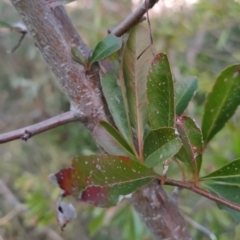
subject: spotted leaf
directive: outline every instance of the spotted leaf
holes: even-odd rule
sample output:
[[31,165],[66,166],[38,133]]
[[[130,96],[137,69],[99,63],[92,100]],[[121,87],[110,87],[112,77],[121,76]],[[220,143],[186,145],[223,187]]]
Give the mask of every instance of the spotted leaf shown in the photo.
[[[229,201],[239,204],[240,204],[240,159],[231,162],[219,169],[206,176],[202,177],[201,180],[200,185],[204,188],[212,193],[222,197]],[[219,205],[220,209],[223,209],[229,212],[236,220],[240,220],[240,213],[236,211],[222,205]]]
[[151,129],[156,129],[164,127],[174,127],[175,114],[174,91],[172,76],[169,63],[166,54],[162,53],[156,55],[151,65],[148,76],[147,85],[147,90],[148,110],[149,120]]
[[59,172],[53,175],[60,188],[64,191],[62,196],[67,196],[71,195],[82,201],[87,202],[99,207],[107,207],[115,205],[126,195],[130,194],[137,189],[153,180],[157,175],[145,166],[135,160],[126,157],[107,155],[93,155],[91,156],[87,156],[77,157],[72,160],[72,167],[60,170]]
[[161,128],[156,130],[149,132],[144,142],[144,152],[145,164],[149,167],[153,167],[171,157],[176,154],[179,150],[181,146],[181,142],[174,128]]
[[201,166],[203,147],[202,135],[201,130],[197,123],[191,118],[186,116],[177,117],[176,126],[183,144],[182,148],[176,156],[179,160],[183,161],[192,171],[197,176]]
[[[123,50],[122,62],[121,64],[123,72],[123,76],[127,100],[130,118],[133,125],[136,131],[138,141],[139,151],[141,152],[143,143],[142,139],[143,139],[144,130],[147,120],[147,107],[146,88],[147,76],[148,72],[153,56],[151,50],[151,44],[150,39],[148,35],[148,31],[144,24],[138,24],[129,31],[129,36]],[[121,86],[121,87],[123,91],[123,87]]]
[[182,114],[187,107],[189,103],[194,96],[196,92],[198,87],[198,83],[196,78],[194,77],[189,77],[191,78],[183,79],[185,80],[175,82],[175,88],[176,94],[175,92],[176,98],[176,113],[179,117]]
[[119,77],[119,67],[118,58],[119,58],[118,54],[113,54],[111,57],[100,62],[100,64],[102,71],[100,71],[102,89],[110,111],[116,125],[119,131],[130,145],[133,146],[133,142],[130,122],[129,118],[129,114],[128,107],[126,102],[125,91],[122,90],[122,80],[120,75]]
[[208,94],[204,110],[204,113],[202,123],[202,127],[203,137],[205,145],[223,128],[225,124],[233,115],[237,108],[240,104],[240,65],[234,65],[225,69],[217,78],[215,82],[211,92]]

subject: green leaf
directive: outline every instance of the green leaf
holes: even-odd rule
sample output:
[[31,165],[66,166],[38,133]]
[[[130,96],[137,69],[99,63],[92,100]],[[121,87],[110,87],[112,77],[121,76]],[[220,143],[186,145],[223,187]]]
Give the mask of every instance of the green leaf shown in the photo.
[[79,63],[85,66],[87,66],[88,62],[88,59],[84,56],[82,54],[75,45],[74,47],[71,48],[71,52],[72,56],[74,59],[75,60]]
[[148,134],[144,142],[144,154],[145,164],[149,167],[153,167],[171,157],[176,154],[179,150],[181,146],[181,142],[174,128],[161,128],[160,129],[152,131]]
[[217,204],[219,208],[219,209],[227,211],[237,222],[240,222],[240,212],[237,211],[226,206],[221,204]]
[[116,213],[111,222],[111,224],[116,225],[120,228],[122,229],[122,236],[124,240],[129,240],[152,239],[149,231],[146,226],[143,222],[140,217],[134,209],[133,209],[129,204],[124,206]]
[[161,53],[156,55],[154,59],[150,68],[148,77],[147,86],[148,110],[150,125],[151,129],[157,129],[163,127],[174,127],[175,116],[174,115],[175,111],[174,100],[174,90],[172,76],[168,60],[166,54]]
[[200,170],[202,157],[199,157],[199,155],[202,155],[203,149],[203,143],[201,130],[197,124],[192,118],[185,116],[177,117],[176,126],[183,144],[183,146],[179,152],[176,156],[179,160],[183,161],[188,167],[189,165],[191,169],[197,176]]
[[131,207],[126,213],[125,211],[124,222],[123,224],[122,222],[123,230],[123,236],[125,240],[136,240],[143,239],[143,230],[144,230],[140,220],[138,215]]
[[11,30],[14,28],[10,25],[11,24],[1,21],[0,21],[0,28],[7,28]]
[[218,77],[213,87],[212,91],[208,94],[205,106],[202,124],[203,140],[204,138],[205,145],[213,138],[215,134],[223,128],[225,124],[232,116],[240,103],[240,77],[239,73],[240,69],[240,65],[234,65],[225,69]]
[[240,185],[240,159],[237,159],[227,164],[221,168],[201,178],[201,180],[212,180],[225,183],[229,183],[238,184]]
[[109,56],[121,48],[122,45],[121,38],[114,36],[116,35],[110,34],[109,33],[103,40],[99,42],[93,51],[92,56],[90,60],[90,64],[92,64],[95,62],[97,62]]
[[64,191],[63,196],[68,196],[72,195],[81,201],[87,202],[99,207],[107,207],[115,205],[121,200],[123,196],[127,195],[151,181],[158,176],[145,166],[134,160],[126,157],[106,155],[93,155],[91,156],[85,156],[77,157],[72,160],[72,166],[61,170],[52,177],[58,184],[60,188]]
[[212,181],[203,181],[205,182],[201,183],[202,187],[216,195],[217,195],[228,200],[229,201],[239,204],[240,204],[240,184],[234,185]]
[[[101,63],[101,67],[105,69],[105,73],[101,74],[101,82],[104,95],[108,105],[108,107],[110,111],[116,125],[121,133],[130,145],[133,146],[133,142],[131,128],[129,118],[127,114],[126,106],[124,101],[121,89],[118,84],[119,80],[118,78],[119,64],[113,64],[118,61],[114,61],[115,59],[110,60],[112,61],[106,60],[102,61]],[[118,65],[116,66],[113,65]]]
[[100,122],[94,129],[93,133],[96,140],[98,144],[104,148],[104,150],[110,154],[115,155],[119,155],[128,156],[134,158],[135,158],[134,154],[131,148],[119,132],[111,125],[107,122],[103,121],[100,121]]
[[179,117],[182,114],[187,107],[189,103],[194,96],[198,88],[198,82],[196,78],[195,77],[191,77],[189,78],[182,80],[184,81],[179,81],[175,82],[175,86],[176,104],[176,113]]
[[88,228],[89,230],[90,235],[92,236],[97,235],[95,234],[100,231],[103,226],[103,224],[105,217],[106,214],[104,210],[103,212],[103,209],[100,210],[102,210],[96,217],[95,215],[93,219],[90,223]]
[[[230,201],[235,203],[240,204],[240,159],[231,162],[227,164],[221,168],[208,175],[201,178],[201,182],[200,183],[202,187],[209,191]],[[221,205],[220,208],[225,210],[229,212],[235,219],[239,219],[239,213],[227,207]]]
[[201,168],[202,160],[202,154],[200,153],[197,155],[195,160],[196,166],[195,165],[193,161],[191,161],[184,146],[182,146],[178,153],[174,156],[179,160],[182,161],[191,171],[193,174],[194,172],[197,179],[199,177],[197,176]]
[[9,24],[5,22],[0,20],[0,28],[7,28],[11,30],[12,30],[13,27]]
[[126,89],[126,95],[128,103],[129,108],[129,112],[131,120],[136,131],[139,147],[141,150],[143,143],[142,143],[144,128],[147,121],[147,110],[146,87],[147,75],[150,64],[153,57],[150,47],[150,40],[148,30],[140,24],[138,24],[130,30],[129,36],[123,51],[122,63],[123,69],[123,75],[125,83]]

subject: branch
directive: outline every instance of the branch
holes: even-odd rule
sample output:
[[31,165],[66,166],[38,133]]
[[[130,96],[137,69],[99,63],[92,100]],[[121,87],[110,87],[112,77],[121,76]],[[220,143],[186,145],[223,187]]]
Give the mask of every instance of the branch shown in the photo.
[[190,190],[194,192],[207,198],[216,202],[224,205],[235,210],[240,212],[240,205],[237,204],[229,201],[223,198],[213,194],[203,189],[198,187],[191,183],[178,181],[170,179],[166,179],[165,182],[166,185],[176,186]]
[[66,112],[54,117],[41,122],[33,125],[6,133],[2,134],[0,134],[0,144],[4,143],[18,139],[22,139],[22,140],[26,141],[33,136],[37,134],[54,128],[67,123],[80,120],[84,120],[76,116],[73,112],[69,111],[70,112]]
[[3,195],[3,196],[9,204],[13,205],[16,208],[20,210],[26,210],[26,206],[25,205],[20,203],[19,201],[9,188],[7,186],[4,181],[3,182],[0,178],[0,194]]
[[16,216],[18,215],[16,214],[19,214],[22,210],[17,208],[13,208],[12,210],[2,217],[0,219],[0,226],[5,225],[9,222]]
[[139,214],[142,219],[150,230],[154,236],[156,240],[168,239],[175,240],[190,240],[191,238],[186,228],[185,222],[183,217],[182,217],[174,200],[165,193],[161,185],[156,181],[154,181],[134,192],[131,199],[131,202],[135,209]]
[[110,32],[112,33],[119,37],[121,36],[129,30],[134,26],[140,22],[141,22],[143,15],[156,4],[159,0],[146,0],[132,13],[121,23],[115,28]]
[[71,56],[71,48],[75,45],[78,49],[87,59],[91,53],[91,49],[86,45],[73,26],[63,6],[58,6],[54,8],[49,7],[49,5],[46,0],[10,0],[19,13],[30,34],[31,34],[34,39],[35,44],[56,76],[57,80],[63,91],[67,95],[73,112],[80,117],[84,116],[86,120],[84,123],[87,128],[92,131],[95,125],[101,120],[106,120],[110,119],[110,114],[104,100],[100,85],[99,70],[97,64],[93,66],[91,70],[87,74],[84,67],[75,61]]

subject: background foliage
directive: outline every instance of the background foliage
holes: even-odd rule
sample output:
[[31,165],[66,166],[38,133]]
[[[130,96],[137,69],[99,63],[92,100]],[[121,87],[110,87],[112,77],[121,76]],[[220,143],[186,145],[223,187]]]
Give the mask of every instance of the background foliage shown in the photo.
[[[6,239],[80,239],[114,239],[151,239],[149,233],[143,226],[135,212],[124,201],[116,207],[107,210],[95,208],[85,204],[75,204],[78,211],[78,218],[61,233],[55,218],[54,205],[58,196],[59,192],[53,184],[49,184],[48,175],[70,164],[71,157],[77,155],[86,155],[98,151],[97,147],[89,133],[81,124],[71,123],[34,137],[27,142],[15,141],[0,146],[0,184],[5,183],[13,195],[7,193],[1,186],[0,195],[0,237]],[[190,76],[198,77],[199,90],[194,99],[187,109],[187,114],[194,117],[199,124],[201,123],[200,115],[202,115],[206,92],[210,89],[217,75],[227,66],[240,61],[239,26],[240,3],[236,0],[200,0],[192,5],[187,4],[182,0],[160,2],[151,13],[151,24],[154,41],[154,45],[158,52],[167,52],[175,80],[182,80]],[[14,54],[6,55],[6,51],[11,50],[18,40],[19,35],[4,28],[0,28],[0,132],[4,132],[28,125],[48,118],[68,109],[69,105],[67,100],[54,82],[54,77],[39,53],[29,35],[24,40],[21,46]],[[106,0],[96,1],[81,0],[66,7],[74,24],[85,40],[92,48],[96,46],[97,42],[106,36],[107,30],[121,21],[134,8],[134,4],[129,0],[115,1]],[[179,203],[183,213],[200,224],[207,227],[221,240],[230,239],[238,239],[240,232],[240,226],[231,216],[217,208],[215,203],[184,190],[180,194]],[[202,173],[206,174],[228,163],[230,159],[240,158],[240,114],[239,110],[224,128],[210,143],[204,158]],[[20,21],[17,13],[7,0],[1,0],[0,5],[0,19],[11,24]],[[190,224],[189,228],[194,239],[210,239]],[[169,176],[175,176],[180,173],[176,172],[177,167],[174,163],[170,165]],[[167,190],[171,192],[170,186]]]

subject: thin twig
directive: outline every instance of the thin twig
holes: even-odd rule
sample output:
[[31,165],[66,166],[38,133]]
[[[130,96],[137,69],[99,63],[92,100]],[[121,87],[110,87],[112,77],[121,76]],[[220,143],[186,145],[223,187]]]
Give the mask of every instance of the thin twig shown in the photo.
[[145,2],[140,5],[137,9],[126,18],[125,18],[123,22],[122,22],[115,28],[110,32],[113,34],[114,34],[119,37],[121,36],[134,26],[140,22],[144,14],[156,4],[159,0],[146,0]]
[[11,54],[15,52],[19,47],[21,44],[23,40],[26,35],[26,32],[22,32],[24,33],[21,33],[21,37],[19,39],[17,43],[10,51],[6,52],[6,54]]
[[16,197],[8,187],[3,180],[0,179],[0,195],[1,195],[5,198],[8,203],[9,204],[13,205],[16,208],[21,210],[25,210],[26,208],[26,206],[25,205],[20,203],[18,199]]
[[[4,181],[0,179],[0,194],[2,194],[2,195],[8,203],[9,205],[13,205],[14,207],[12,211],[11,211],[6,215],[2,218],[0,220],[0,225],[3,224],[1,225],[5,224],[18,214],[25,211],[30,211],[28,207],[24,204],[20,202],[17,198],[4,182]],[[46,227],[41,231],[47,235],[47,239],[59,240],[63,240],[63,238],[55,231],[50,228]],[[3,239],[0,234],[0,240],[2,240]]]
[[28,33],[26,26],[21,22],[18,22],[12,25],[9,25],[11,30],[16,32],[20,34],[21,34],[21,36],[18,41],[16,45],[9,51],[6,51],[6,54],[11,54],[13,53],[18,49],[27,33]]
[[196,229],[202,232],[206,235],[212,240],[217,240],[217,237],[207,228],[194,221],[194,220],[189,217],[185,215],[184,217],[185,221],[189,223],[191,225]]
[[0,144],[4,143],[18,139],[21,139],[26,141],[33,136],[39,133],[52,129],[61,125],[63,125],[70,122],[81,120],[79,116],[78,118],[73,112],[69,111],[68,111],[52,118],[46,120],[39,123],[9,132],[2,134],[0,134]]
[[25,211],[27,208],[24,204],[20,203],[18,199],[16,197],[4,182],[0,178],[0,195],[2,195],[4,197],[8,204],[10,204],[14,206],[14,207],[11,211],[1,218],[0,219],[0,226],[5,224],[9,222],[12,219],[18,214],[22,211]]
[[17,208],[13,208],[11,211],[1,218],[0,219],[0,226],[4,225],[11,221],[16,215],[22,211],[22,209]]
[[213,194],[201,188],[200,188],[192,183],[179,181],[174,180],[170,179],[166,179],[165,182],[166,185],[176,186],[190,190],[194,192],[207,198],[216,202],[224,205],[235,210],[240,212],[240,205],[229,201],[223,198]]
[[151,49],[152,54],[155,58],[155,54],[153,48],[153,39],[152,35],[151,24],[149,16],[149,9],[147,5],[147,0],[145,0],[145,6],[147,10],[146,12],[148,25],[149,35],[150,37]]
[[177,203],[180,193],[180,192],[182,188],[181,188],[177,186],[176,186],[173,191],[171,195],[172,199]]

